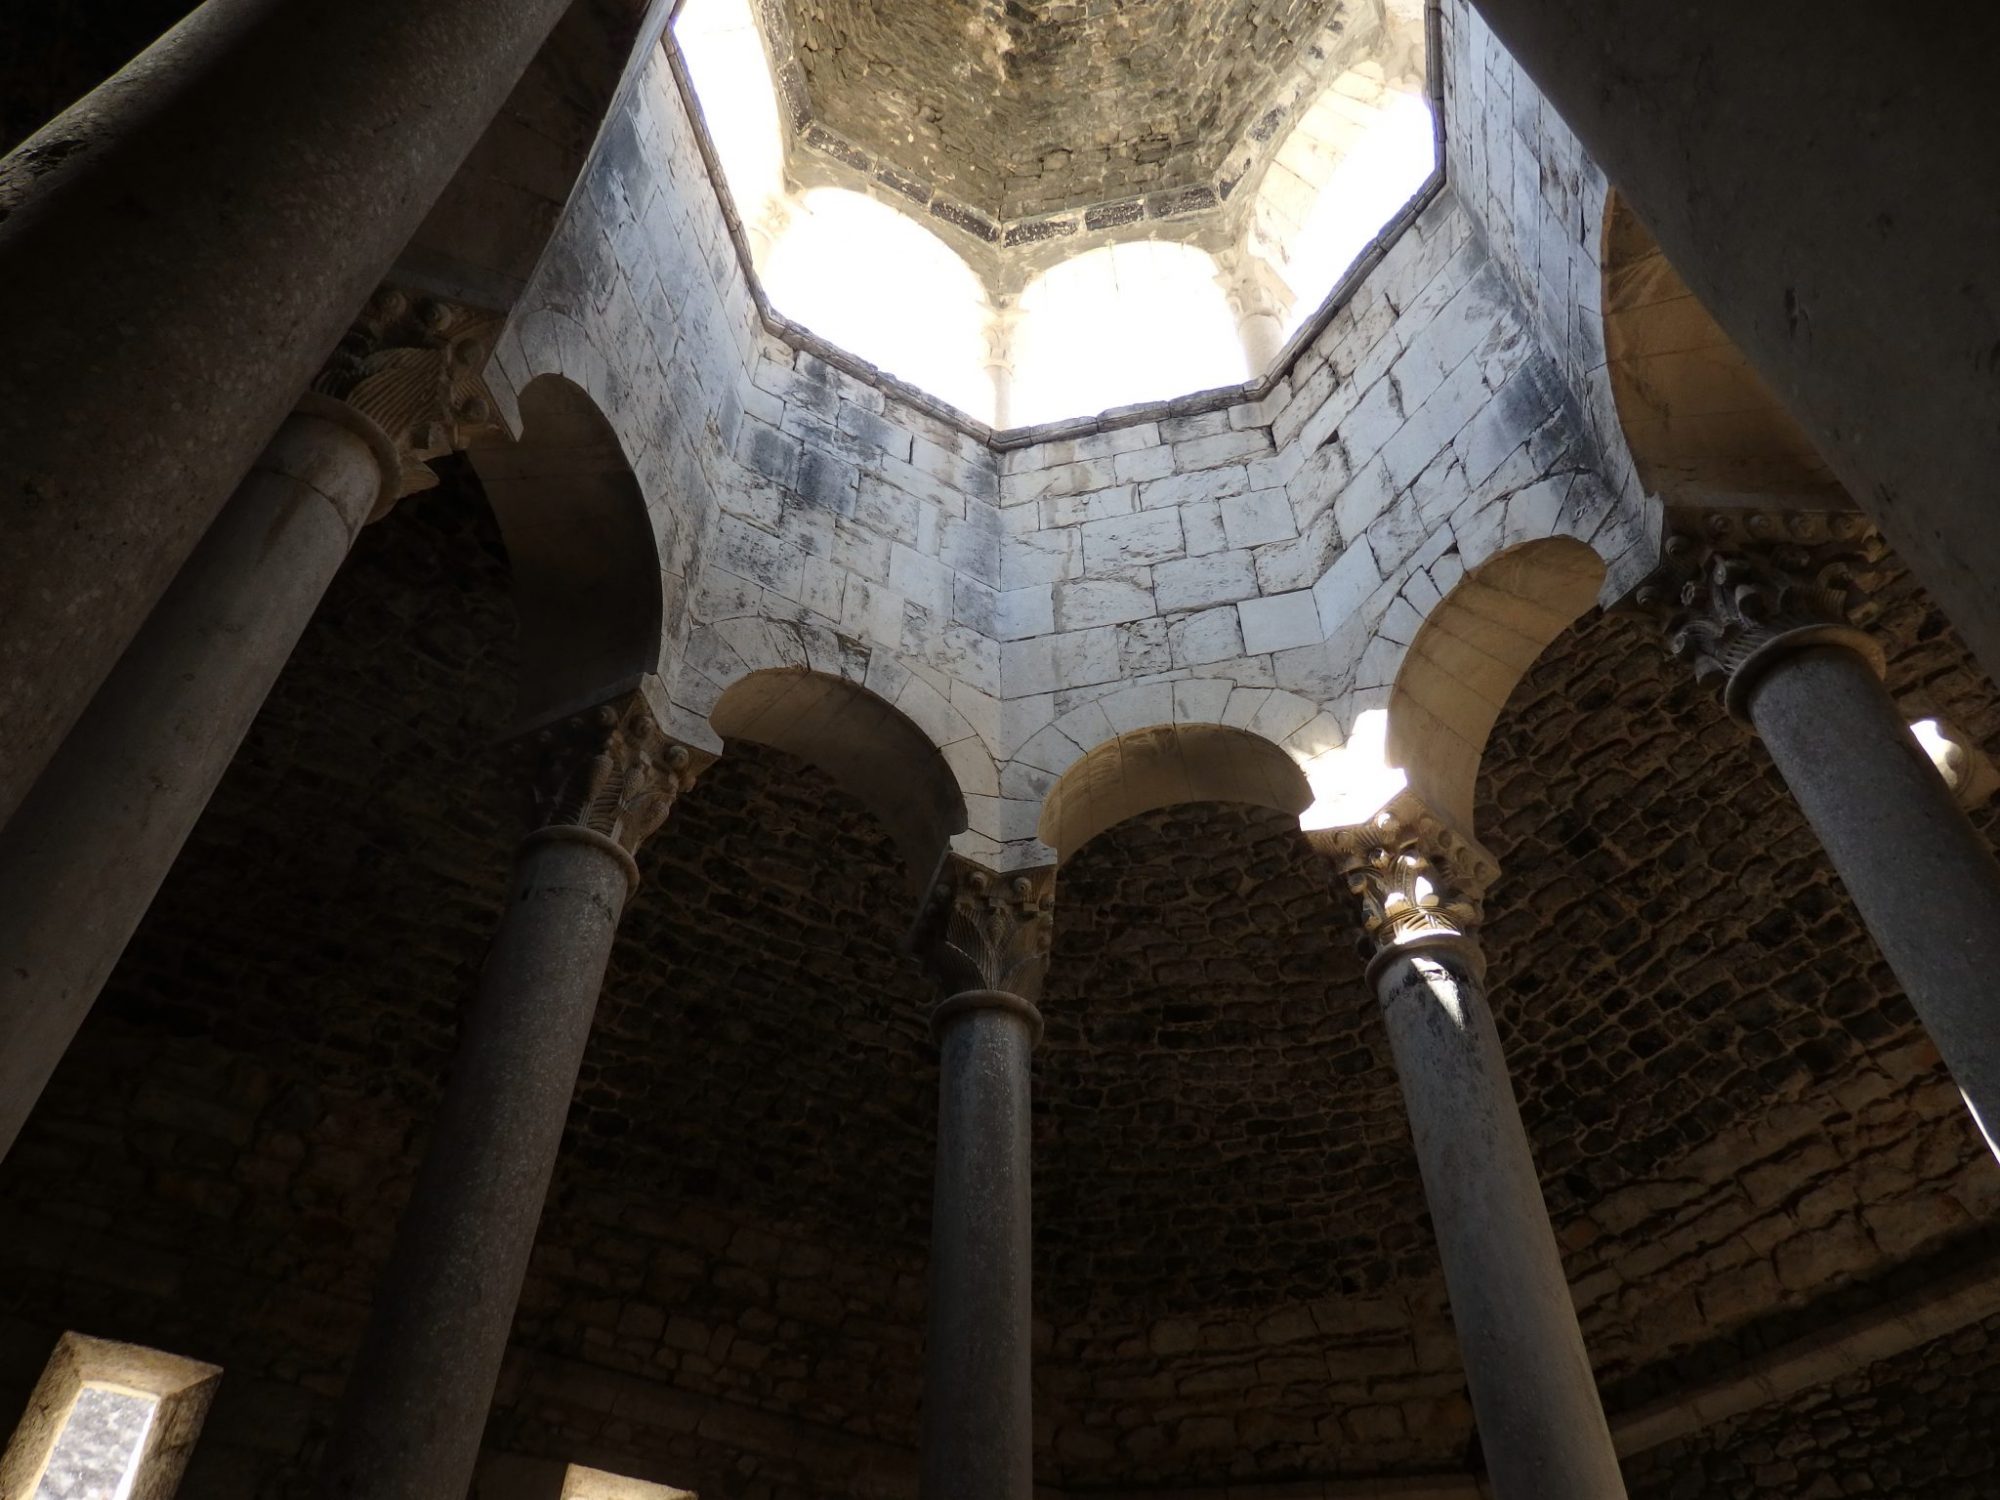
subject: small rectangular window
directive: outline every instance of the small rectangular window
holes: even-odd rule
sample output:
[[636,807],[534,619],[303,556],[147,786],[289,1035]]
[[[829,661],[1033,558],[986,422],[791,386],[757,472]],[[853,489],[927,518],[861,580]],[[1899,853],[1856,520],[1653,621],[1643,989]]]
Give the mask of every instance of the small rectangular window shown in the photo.
[[0,1461],[0,1500],[168,1500],[177,1486],[221,1373],[217,1367],[153,1350],[69,1333],[62,1337],[30,1399],[28,1409]]
[[566,1474],[560,1500],[697,1500],[693,1492],[664,1485],[611,1474],[572,1464]]

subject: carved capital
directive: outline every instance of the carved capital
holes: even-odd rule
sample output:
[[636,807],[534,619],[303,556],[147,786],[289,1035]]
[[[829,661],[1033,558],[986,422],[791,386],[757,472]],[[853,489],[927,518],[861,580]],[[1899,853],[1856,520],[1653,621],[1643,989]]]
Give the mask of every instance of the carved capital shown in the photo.
[[1808,645],[1837,644],[1858,651],[1881,670],[1881,648],[1856,625],[1886,549],[1863,517],[1849,513],[1712,511],[1672,514],[1661,566],[1636,589],[1629,605],[1659,622],[1673,655],[1691,664],[1698,681],[1718,684],[1731,715],[1747,720],[1747,692],[1771,660]]
[[947,996],[972,991],[1002,992],[1034,1004],[1040,999],[1053,938],[1054,866],[999,875],[955,856],[948,856],[941,870],[918,935],[919,946],[934,970]]
[[344,401],[379,427],[398,451],[402,476],[394,494],[385,494],[369,520],[379,519],[400,497],[438,484],[426,461],[464,448],[476,439],[499,430],[483,371],[502,324],[499,315],[433,298],[413,297],[393,287],[383,287],[373,296],[312,385],[315,392]]
[[1473,941],[1482,916],[1481,899],[1498,872],[1493,857],[1408,794],[1400,795],[1366,823],[1316,831],[1309,836],[1318,850],[1333,861],[1361,905],[1366,941],[1375,957],[1416,942],[1446,938]]
[[679,794],[688,788],[713,757],[672,740],[659,728],[642,695],[633,692],[543,730],[537,738],[541,756],[535,789],[540,830],[578,829],[614,844],[629,857],[665,820]]

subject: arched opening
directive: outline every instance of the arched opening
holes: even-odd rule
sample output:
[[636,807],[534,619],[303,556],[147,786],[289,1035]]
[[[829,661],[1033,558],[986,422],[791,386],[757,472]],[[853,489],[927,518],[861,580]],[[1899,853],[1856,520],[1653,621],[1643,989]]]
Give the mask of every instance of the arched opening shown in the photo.
[[1099,745],[1068,767],[1046,797],[1037,833],[1064,861],[1097,834],[1141,813],[1188,802],[1239,803],[1271,808],[1297,817],[1314,799],[1304,774],[1287,751],[1260,736],[1228,726],[1204,724],[1161,725],[1131,732]]
[[844,680],[799,669],[771,669],[750,673],[725,689],[709,716],[710,724],[723,738],[755,741],[812,762],[878,817],[903,855],[909,888],[920,898],[927,891],[953,836],[966,828],[968,820],[962,794],[945,758],[914,722],[877,696]]
[[544,375],[530,382],[519,395],[523,434],[519,442],[476,449],[471,457],[503,535],[515,583],[522,663],[520,713],[531,724],[630,689],[658,667],[662,631],[662,573],[655,531],[643,494],[608,421],[582,389],[560,376]]
[[1420,76],[1386,79],[1381,63],[1368,60],[1340,74],[1305,112],[1267,167],[1257,187],[1247,242],[1251,256],[1267,264],[1291,294],[1283,331],[1288,337],[1324,300],[1367,247],[1430,179],[1437,166],[1436,127]]
[[768,55],[748,0],[684,0],[672,21],[673,35],[698,94],[702,116],[733,201],[760,264],[768,253],[774,224],[786,192],[784,176],[785,134]]
[[1603,330],[1608,372],[1619,418],[1644,488],[1668,500],[1736,493],[1809,499],[1849,509],[1846,495],[1808,439],[1733,342],[1693,294],[1622,196],[1614,190],[1608,195],[1603,238]]
[[1515,686],[1549,644],[1595,601],[1605,575],[1604,562],[1584,542],[1554,536],[1505,550],[1469,572],[1427,616],[1407,651],[1391,693],[1386,734],[1387,760],[1403,770],[1414,793],[1467,837],[1473,835],[1474,799],[1481,756],[1492,727]]
[[943,240],[893,208],[859,193],[835,188],[815,188],[786,205],[785,221],[759,271],[776,309],[900,379],[934,393],[980,421],[991,421],[995,409],[993,378],[988,368],[989,303],[981,279]]
[[1247,356],[1213,257],[1193,246],[1163,241],[1135,241],[1093,249],[1049,269],[1023,289],[1012,344],[1011,425],[1031,425],[1242,382],[1249,376]]

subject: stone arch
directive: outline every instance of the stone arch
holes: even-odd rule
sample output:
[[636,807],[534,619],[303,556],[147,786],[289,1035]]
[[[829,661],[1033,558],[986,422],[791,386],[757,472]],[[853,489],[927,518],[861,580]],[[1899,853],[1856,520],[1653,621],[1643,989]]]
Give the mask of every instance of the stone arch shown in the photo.
[[1302,770],[1291,754],[1275,743],[1249,731],[1219,724],[1186,723],[1158,725],[1121,734],[1086,752],[1063,772],[1045,797],[1037,835],[1063,862],[1096,835],[1134,816],[1163,807],[1198,801],[1237,802],[1272,808],[1296,816],[1310,805],[1314,797]]
[[1603,560],[1586,543],[1556,535],[1505,549],[1470,571],[1427,615],[1408,649],[1391,689],[1386,736],[1387,762],[1403,770],[1411,789],[1427,806],[1471,838],[1477,772],[1486,741],[1513,688],[1551,641],[1596,601],[1606,572]]
[[899,848],[913,895],[926,893],[951,840],[969,826],[964,797],[946,757],[917,723],[869,689],[838,676],[795,667],[755,670],[725,687],[709,714],[709,724],[720,737],[763,744],[814,764],[876,815]]
[[522,659],[521,714],[531,724],[632,688],[659,668],[663,612],[662,565],[652,520],[641,488],[608,419],[584,390],[561,375],[540,375],[519,391],[520,440],[474,449],[471,458],[501,529],[515,581]]
[[1378,59],[1356,64],[1332,78],[1304,108],[1256,178],[1245,227],[1245,248],[1285,288],[1289,309],[1287,335],[1329,295],[1355,261],[1438,170],[1439,142],[1424,69],[1423,25],[1419,8],[1398,19],[1393,5],[1383,15],[1403,62],[1386,70]]
[[1796,497],[1848,506],[1841,487],[1797,424],[1734,343],[1695,297],[1623,196],[1613,189],[1606,196],[1601,262],[1604,349],[1615,409],[1643,486],[1671,503],[1682,496],[1729,494]]

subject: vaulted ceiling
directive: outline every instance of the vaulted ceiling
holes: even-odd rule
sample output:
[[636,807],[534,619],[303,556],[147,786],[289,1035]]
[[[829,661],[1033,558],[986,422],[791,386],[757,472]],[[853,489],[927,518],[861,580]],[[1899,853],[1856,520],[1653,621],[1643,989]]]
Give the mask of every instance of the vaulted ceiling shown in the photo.
[[867,0],[764,0],[764,22],[783,64],[796,60],[794,107],[916,181],[1000,220],[1045,213],[1178,187],[1212,185],[1225,159],[1267,111],[1286,76],[1315,44],[1373,33],[1382,26],[1382,0],[902,0],[887,6]]

